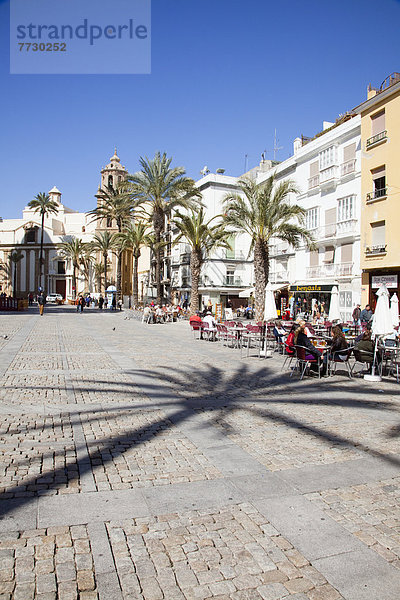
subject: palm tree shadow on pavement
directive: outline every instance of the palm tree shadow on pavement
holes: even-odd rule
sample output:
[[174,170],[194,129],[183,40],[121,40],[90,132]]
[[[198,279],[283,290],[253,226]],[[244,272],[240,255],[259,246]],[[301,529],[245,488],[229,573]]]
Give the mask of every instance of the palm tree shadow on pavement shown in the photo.
[[[372,420],[376,410],[395,415],[399,409],[392,403],[378,399],[371,401],[364,397],[371,391],[356,383],[352,389],[353,397],[349,399],[348,381],[335,385],[336,397],[326,395],[333,384],[324,385],[324,395],[320,387],[315,386],[316,380],[290,381],[264,367],[251,373],[245,364],[229,374],[214,366],[205,365],[193,373],[186,368],[146,369],[124,371],[132,378],[132,383],[101,380],[90,380],[80,381],[80,390],[104,394],[104,403],[108,402],[114,392],[125,388],[128,396],[134,386],[148,396],[149,400],[120,402],[115,406],[91,407],[89,402],[84,410],[62,410],[68,413],[71,423],[100,424],[105,417],[114,418],[161,411],[155,418],[149,418],[145,424],[92,440],[80,445],[75,443],[77,472],[80,479],[88,472],[95,472],[98,466],[99,446],[101,446],[101,466],[106,466],[128,451],[154,440],[169,427],[178,429],[199,410],[204,414],[200,427],[205,428],[218,426],[218,432],[224,436],[237,432],[236,428],[227,422],[228,417],[239,410],[264,421],[265,425],[278,423],[294,433],[300,431],[321,441],[326,444],[355,449],[360,453],[379,458],[393,465],[400,466],[400,461],[395,454],[386,453],[369,447],[364,443],[330,431],[285,412],[284,408],[296,406],[344,407],[370,414]],[[48,490],[58,490],[58,482],[65,477],[65,465],[28,477],[5,490],[6,496],[0,503],[0,514],[4,515],[18,507],[36,500],[37,495],[19,495],[22,490],[35,485],[48,475]],[[400,431],[400,425],[391,425],[385,437],[397,437]],[[43,458],[55,455],[55,450],[43,454]],[[226,426],[221,429],[220,420],[226,421]],[[104,389],[99,389],[98,384],[104,384]]]

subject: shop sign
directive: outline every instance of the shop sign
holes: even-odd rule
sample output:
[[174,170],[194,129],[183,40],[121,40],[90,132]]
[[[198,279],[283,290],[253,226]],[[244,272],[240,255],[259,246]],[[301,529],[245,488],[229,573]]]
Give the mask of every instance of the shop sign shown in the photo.
[[331,292],[333,286],[331,285],[292,285],[294,286],[290,286],[290,291],[295,292],[307,292],[305,293],[314,292]]
[[387,288],[397,288],[398,286],[398,276],[396,275],[384,275],[380,276],[372,276],[372,288],[377,288],[381,287],[382,284],[385,283]]

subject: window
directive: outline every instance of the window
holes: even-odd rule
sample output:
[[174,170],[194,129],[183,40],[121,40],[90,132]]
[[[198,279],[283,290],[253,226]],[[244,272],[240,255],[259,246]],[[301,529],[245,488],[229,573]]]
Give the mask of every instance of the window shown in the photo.
[[58,266],[57,273],[60,274],[64,275],[66,271],[65,270],[65,261],[58,261]]
[[334,261],[335,248],[332,246],[327,246],[325,249],[324,259],[324,263],[332,264]]
[[231,247],[229,250],[227,247],[226,252],[226,258],[229,259],[234,259],[235,257],[235,236],[231,236],[228,238],[228,242]]
[[318,227],[319,215],[319,211],[318,207],[314,207],[316,208],[309,209],[307,212],[306,219],[306,223],[307,229],[312,230],[310,229],[315,229]]
[[330,147],[320,152],[319,156],[320,170],[322,170],[330,167],[331,166],[336,164],[336,149],[335,145]]
[[382,197],[386,195],[386,177],[385,166],[381,166],[381,167],[374,169],[371,171],[373,182],[373,198],[378,198]]
[[383,110],[371,116],[371,136],[375,136],[381,133],[385,130],[385,110]]
[[336,206],[335,208],[329,209],[325,211],[325,237],[330,237],[335,235],[336,233]]
[[36,241],[36,228],[30,228],[32,229],[27,229],[25,235],[25,242],[28,243],[35,243]]
[[318,250],[314,250],[309,252],[310,266],[311,267],[315,267],[319,265],[319,254]]
[[233,285],[234,283],[234,276],[235,270],[234,272],[234,267],[227,267],[226,276],[226,284],[229,285]]
[[113,177],[114,176],[110,175],[108,177],[108,187],[113,187]]
[[385,221],[378,221],[380,222],[371,223],[371,229],[372,237],[371,235],[372,245],[372,249],[378,249],[380,248],[385,249]]
[[355,208],[355,196],[347,196],[338,200],[338,219],[337,217],[338,222],[348,221],[354,218]]

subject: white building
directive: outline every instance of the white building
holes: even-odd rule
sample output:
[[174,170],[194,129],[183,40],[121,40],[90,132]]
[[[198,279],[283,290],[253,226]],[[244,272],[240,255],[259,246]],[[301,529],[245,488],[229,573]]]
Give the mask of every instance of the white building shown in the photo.
[[311,251],[304,245],[296,250],[278,240],[271,245],[271,261],[270,278],[276,289],[281,288],[282,310],[290,299],[300,308],[310,310],[313,299],[326,302],[328,307],[331,289],[335,284],[339,289],[341,312],[343,320],[350,320],[354,305],[360,302],[361,288],[360,254],[361,174],[361,122],[359,116],[347,115],[338,124],[324,123],[324,130],[312,140],[296,139],[294,143],[294,155],[266,173],[258,174],[257,181],[262,182],[274,172],[278,182],[288,179],[293,179],[300,191],[298,195],[292,195],[292,200],[305,208],[307,212],[306,225],[315,240],[316,249]]

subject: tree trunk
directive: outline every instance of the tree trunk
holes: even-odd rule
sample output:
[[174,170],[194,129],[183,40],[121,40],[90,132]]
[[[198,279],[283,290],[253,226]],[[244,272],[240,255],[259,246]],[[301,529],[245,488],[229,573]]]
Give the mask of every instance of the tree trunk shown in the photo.
[[[44,228],[44,219],[45,215],[43,211],[42,213],[41,234],[40,252],[39,263],[39,281],[38,288],[42,286],[43,263],[43,248]],[[43,288],[44,290],[44,285]]]
[[140,252],[138,253],[134,253],[134,257],[133,276],[133,303],[135,307],[137,307],[139,302],[138,297],[138,261],[140,256]]
[[106,293],[107,285],[107,269],[108,253],[106,252],[105,251],[103,255],[104,261],[104,293]]
[[201,254],[192,250],[190,260],[191,282],[191,293],[190,312],[190,316],[194,315],[199,309],[199,291],[198,293],[200,275],[201,269]]
[[264,321],[265,294],[265,289],[269,276],[269,262],[268,245],[265,241],[258,239],[255,244],[254,251],[254,264],[255,286],[255,317],[256,321]]
[[161,234],[163,230],[164,224],[164,213],[161,211],[156,211],[153,216],[153,225],[155,233],[155,240],[156,244],[155,255],[156,263],[155,268],[155,272],[157,291],[157,304],[161,305],[163,298],[163,287],[161,283],[161,263],[162,255],[160,246],[161,238]]
[[77,283],[76,272],[76,267],[74,263],[73,266],[73,275],[72,279],[73,289],[73,299],[76,299],[76,294],[77,290],[76,287]]
[[16,293],[17,287],[17,264],[15,261],[14,266],[14,284],[13,295],[15,299],[17,297]]
[[119,251],[117,257],[117,301],[122,298],[122,253],[123,252]]

